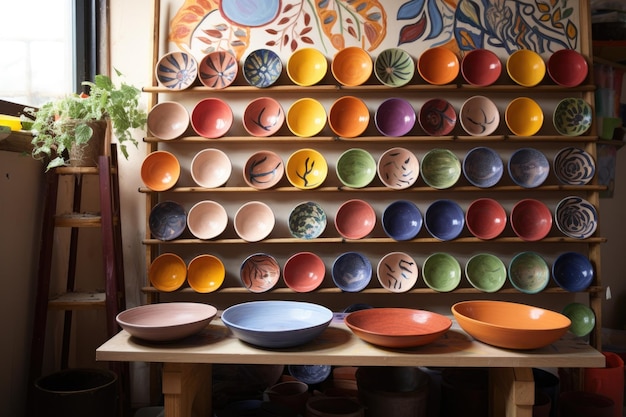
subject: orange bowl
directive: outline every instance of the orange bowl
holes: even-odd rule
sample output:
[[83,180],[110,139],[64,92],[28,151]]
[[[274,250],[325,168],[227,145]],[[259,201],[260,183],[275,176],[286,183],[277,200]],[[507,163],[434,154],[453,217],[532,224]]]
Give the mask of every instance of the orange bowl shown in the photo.
[[543,111],[540,105],[534,100],[528,97],[517,97],[509,103],[505,111],[505,120],[506,124],[512,133],[517,136],[533,136],[541,129],[544,119]]
[[337,136],[351,138],[361,135],[368,127],[370,117],[368,107],[362,99],[352,96],[344,96],[337,99],[332,105],[329,111],[328,122],[331,129]]
[[345,319],[345,323],[352,332],[364,341],[384,347],[401,348],[420,346],[434,342],[450,328],[452,323],[450,319],[442,315],[428,311],[403,308],[372,308],[351,312]]
[[208,254],[203,254],[197,256],[191,260],[188,266],[187,279],[190,287],[198,293],[209,293],[218,289],[224,281],[225,277],[225,268],[223,262],[216,256]]
[[529,350],[547,346],[561,338],[567,331],[571,323],[570,319],[560,313],[524,304],[499,301],[477,300],[456,303],[452,307],[452,313],[462,329],[476,339],[484,343],[503,348]]
[[458,76],[460,69],[459,59],[454,52],[447,48],[441,46],[428,49],[422,53],[417,64],[418,72],[424,80],[430,84],[437,85],[443,85],[451,83]]
[[187,266],[184,260],[179,256],[173,253],[163,253],[153,260],[148,270],[148,275],[150,283],[158,290],[164,292],[171,292],[180,288],[185,282],[187,274]]
[[147,187],[154,191],[165,191],[173,187],[179,179],[180,173],[180,164],[176,156],[169,152],[165,151],[154,151],[146,156],[142,164],[140,173],[142,180]]
[[354,86],[361,85],[370,78],[373,68],[373,63],[372,59],[364,49],[355,46],[345,48],[337,52],[333,58],[331,65],[331,72],[336,80],[343,85],[348,86]]

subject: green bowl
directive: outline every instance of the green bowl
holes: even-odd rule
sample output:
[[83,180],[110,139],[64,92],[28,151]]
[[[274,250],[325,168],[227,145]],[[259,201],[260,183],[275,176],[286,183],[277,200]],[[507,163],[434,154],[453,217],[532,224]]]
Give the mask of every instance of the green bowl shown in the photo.
[[422,274],[424,281],[428,287],[438,292],[448,292],[457,288],[461,281],[462,273],[459,263],[451,254],[439,252],[431,255],[425,260],[422,269]]
[[491,293],[499,291],[507,280],[507,273],[505,265],[499,258],[494,255],[485,253],[472,256],[468,261],[465,268],[465,273],[468,280],[473,287],[484,292]]
[[533,294],[541,292],[548,285],[550,278],[550,268],[544,259],[538,254],[531,251],[518,253],[511,261],[508,268],[509,280],[514,288],[524,293]]
[[595,315],[592,309],[586,305],[578,302],[574,302],[565,306],[561,313],[571,320],[571,324],[569,330],[571,333],[579,337],[583,337],[589,334],[593,330],[596,320]]
[[340,155],[336,164],[336,172],[339,179],[344,186],[355,188],[361,188],[369,185],[376,175],[376,162],[372,155],[366,150],[358,148],[353,148],[347,150]]
[[461,163],[457,156],[450,150],[441,148],[436,148],[427,152],[424,156],[421,163],[421,169],[422,177],[427,185],[436,189],[444,189],[449,188],[456,184],[461,174]]

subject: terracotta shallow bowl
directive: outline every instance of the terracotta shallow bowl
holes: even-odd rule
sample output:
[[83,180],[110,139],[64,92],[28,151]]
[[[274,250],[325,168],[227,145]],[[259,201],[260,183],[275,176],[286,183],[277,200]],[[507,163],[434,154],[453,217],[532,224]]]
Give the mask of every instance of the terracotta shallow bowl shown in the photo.
[[462,270],[460,264],[456,258],[447,253],[437,252],[427,257],[422,266],[422,274],[424,281],[428,287],[438,292],[448,292],[457,288],[461,281],[462,275]]
[[195,183],[200,186],[206,188],[216,188],[225,184],[230,177],[232,170],[232,165],[230,160],[226,153],[219,149],[213,148],[205,148],[194,155],[190,167],[190,173]]
[[311,252],[298,252],[286,260],[283,269],[283,278],[286,285],[294,291],[303,293],[312,291],[318,288],[323,282],[325,275],[325,265],[322,259],[317,255]]
[[568,136],[578,136],[584,134],[591,126],[593,118],[593,111],[590,105],[582,98],[569,97],[560,101],[554,111],[553,116],[553,123],[555,128],[561,135]]
[[507,168],[510,176],[514,183],[525,188],[534,188],[543,184],[549,175],[550,168],[550,164],[544,153],[537,149],[533,148],[519,148],[512,153],[509,159]]
[[243,341],[259,347],[270,348],[282,348],[300,346],[313,340],[321,334],[329,325],[333,316],[332,311],[325,307],[311,303],[292,301],[264,301],[249,302],[234,305],[224,310],[221,319],[236,337]]
[[235,80],[237,76],[239,67],[236,57],[231,52],[220,50],[216,50],[211,52],[201,59],[199,63],[199,68],[198,75],[201,82],[204,86],[215,89],[222,89],[231,85]]
[[566,252],[559,255],[554,261],[552,267],[552,277],[559,287],[570,292],[577,292],[586,290],[591,284],[594,278],[594,269],[592,264],[588,257],[578,252]]
[[480,198],[471,202],[466,211],[465,215],[465,219],[468,230],[476,237],[480,239],[487,240],[493,239],[497,237],[504,231],[507,221],[507,215],[503,206],[496,200],[489,198]]
[[336,213],[334,221],[336,229],[341,236],[347,239],[360,239],[368,235],[374,228],[376,221],[376,214],[372,206],[364,200],[358,199],[351,199],[341,204]]
[[203,254],[197,256],[190,261],[188,266],[187,279],[189,286],[195,291],[199,293],[210,293],[220,288],[225,278],[225,268],[223,262],[216,256],[208,254]]
[[313,189],[322,185],[326,178],[328,173],[328,166],[324,157],[319,151],[307,148],[294,151],[287,160],[285,173],[290,183],[295,187],[301,189]]
[[297,238],[309,240],[310,239],[314,239],[320,236],[326,228],[327,221],[327,217],[325,212],[321,205],[315,202],[307,201],[299,204],[291,210],[288,221],[289,229],[292,236]]
[[523,240],[528,241],[537,241],[542,239],[547,236],[551,229],[553,220],[550,210],[544,202],[534,199],[524,199],[517,202],[513,207],[510,214],[510,224],[515,234]]
[[404,136],[412,130],[416,121],[416,113],[410,102],[404,99],[391,97],[382,102],[378,107],[375,113],[375,124],[378,130],[382,135],[389,136]]
[[155,70],[156,77],[159,83],[165,87],[174,90],[183,90],[193,85],[197,79],[198,73],[198,64],[196,60],[191,54],[180,51],[176,51],[162,55],[156,65]]
[[505,111],[505,120],[509,129],[514,135],[521,136],[533,136],[540,130],[543,124],[544,118],[542,109],[536,101],[528,97],[519,97],[512,100],[508,105]]
[[271,208],[266,204],[260,201],[249,201],[241,206],[234,215],[234,227],[238,236],[248,242],[256,242],[264,239],[269,236],[273,229],[275,224],[275,217]]
[[500,123],[500,114],[497,106],[492,100],[484,96],[473,96],[464,101],[459,112],[459,121],[465,132],[472,136],[487,136],[495,132]]
[[336,100],[329,109],[328,122],[331,129],[337,136],[350,138],[359,136],[367,129],[370,118],[369,109],[363,100],[357,97],[351,96],[342,96]]
[[187,219],[187,213],[182,205],[173,201],[163,201],[158,203],[151,209],[148,220],[148,225],[151,233],[154,238],[165,241],[173,240],[179,237],[185,230]]
[[503,348],[525,350],[542,348],[560,339],[567,331],[571,323],[569,319],[560,313],[524,304],[499,301],[476,300],[456,303],[452,307],[452,312],[460,327],[473,337],[481,342]]
[[261,97],[251,101],[244,110],[243,117],[243,124],[245,129],[250,135],[258,137],[265,137],[270,136],[278,132],[283,125],[285,120],[285,113],[280,103],[275,99],[268,97]]
[[256,293],[263,293],[273,288],[279,282],[281,269],[276,259],[271,255],[264,253],[257,253],[247,257],[242,263],[240,269],[240,278],[243,286],[251,292]]
[[350,313],[345,319],[345,323],[355,335],[367,342],[384,347],[395,348],[406,348],[426,345],[435,341],[448,331],[452,324],[450,319],[442,315],[428,311],[403,308],[373,308]]
[[343,152],[338,158],[336,162],[336,175],[344,186],[354,188],[363,188],[370,184],[376,176],[376,162],[372,155],[367,150],[359,148],[352,148]]
[[152,108],[148,114],[147,121],[147,127],[152,134],[158,138],[165,140],[169,140],[177,138],[183,134],[189,126],[190,122],[190,117],[189,113],[183,105],[177,102],[171,101],[165,101],[159,103]]
[[414,75],[416,65],[411,55],[405,50],[398,48],[389,48],[380,52],[377,56],[374,63],[374,72],[376,77],[380,83],[389,87],[400,87],[409,83],[412,79]]
[[595,166],[596,166],[594,158],[583,149],[575,147],[566,147],[557,152],[553,160],[553,169],[556,176],[562,184],[573,185],[587,185],[593,178],[596,171]]
[[482,188],[488,188],[496,185],[502,177],[504,170],[504,165],[502,159],[496,150],[488,147],[481,146],[474,148],[467,152],[462,164],[462,170],[465,177],[472,185]]
[[377,277],[381,286],[391,292],[396,293],[400,293],[408,291],[415,286],[419,276],[419,268],[416,262],[411,256],[404,252],[391,252],[382,257],[377,266]]
[[180,173],[180,163],[174,154],[166,151],[154,151],[147,155],[143,160],[140,173],[143,183],[149,188],[154,191],[165,191],[173,187],[179,179]]
[[461,73],[465,80],[470,84],[483,87],[490,85],[496,82],[500,76],[502,69],[502,64],[497,54],[490,50],[480,48],[469,51],[465,54],[461,62]]
[[169,292],[175,291],[181,287],[185,282],[187,274],[187,265],[181,257],[173,253],[163,253],[152,261],[148,270],[148,278],[151,283],[158,291]]
[[217,313],[217,309],[213,306],[201,303],[181,302],[169,302],[165,303],[150,304],[127,309],[116,316],[117,323],[125,330],[133,336],[144,340],[160,342],[178,340],[200,332],[213,320]]
[[321,132],[325,126],[327,121],[327,116],[326,111],[322,104],[317,100],[312,98],[301,98],[293,103],[288,110],[286,119],[288,127],[293,134],[300,137],[309,137],[314,136]]
[[440,199],[431,203],[427,209],[424,218],[424,223],[429,233],[435,238],[444,241],[453,240],[461,234],[465,224],[465,215],[460,205],[453,200],[445,199]]
[[295,51],[288,59],[287,64],[287,73],[292,82],[300,86],[310,86],[316,84],[322,80],[326,74],[328,69],[328,63],[326,58],[322,52],[314,48],[303,48]]
[[540,83],[544,78],[546,71],[546,65],[542,57],[537,53],[531,50],[525,49],[514,51],[508,58],[506,64],[507,73],[514,82],[525,87],[533,87]]
[[347,86],[354,86],[361,85],[369,79],[372,73],[373,67],[373,63],[372,59],[364,49],[359,47],[354,46],[342,49],[335,54],[331,63],[331,71],[335,79],[341,84]]
[[590,307],[582,303],[577,302],[573,302],[563,307],[562,314],[569,318],[572,322],[569,331],[578,337],[583,337],[589,335],[595,326],[596,322],[595,314]]
[[549,57],[547,65],[547,70],[550,77],[555,83],[567,87],[574,87],[580,85],[586,78],[588,74],[588,65],[584,56],[575,50],[569,49],[562,49],[555,52]]
[[585,239],[590,237],[595,233],[598,223],[598,214],[595,206],[585,199],[578,196],[568,196],[559,201],[555,209],[554,218],[558,229],[565,235],[572,238],[581,239]]
[[385,232],[389,237],[397,241],[404,241],[413,239],[417,236],[422,227],[423,221],[423,216],[416,204],[411,201],[405,200],[398,200],[389,204],[384,210],[382,216],[382,225]]
[[430,84],[437,85],[443,85],[448,84],[455,80],[459,73],[460,69],[459,59],[453,51],[442,46],[427,49],[421,54],[418,60],[417,65],[418,72],[424,80]]
[[379,158],[377,164],[377,169],[378,177],[385,186],[392,189],[405,189],[410,187],[418,180],[420,167],[419,161],[415,154],[406,148],[399,147],[395,147],[385,151]]
[[480,291],[488,293],[494,293],[501,289],[507,281],[507,269],[503,262],[495,255],[487,253],[479,253],[471,257],[466,264],[465,269],[465,273],[468,281],[472,286]]
[[457,116],[456,111],[449,101],[437,98],[426,101],[421,107],[418,114],[418,120],[421,127],[428,135],[435,136],[445,136],[451,133],[455,126],[457,121]]
[[547,263],[542,256],[535,252],[531,251],[527,251],[516,254],[510,262],[508,268],[509,280],[513,287],[526,294],[534,294],[543,291],[550,281],[550,269]]
[[358,252],[350,251],[352,252],[346,252],[340,255],[334,260],[331,271],[331,276],[335,286],[345,292],[358,292],[366,288],[371,279],[373,270],[371,263],[366,256]]
[[211,239],[217,237],[225,230],[228,223],[228,215],[225,209],[220,203],[209,200],[205,200],[195,203],[189,210],[187,216],[187,225],[191,233],[198,239]]
[[278,54],[271,50],[262,48],[251,52],[244,60],[242,71],[245,79],[251,86],[262,88],[268,87],[274,84],[280,78],[283,68],[282,61]]
[[281,157],[274,152],[267,150],[261,150],[251,155],[247,160],[243,169],[243,177],[247,185],[256,189],[262,190],[272,188],[280,182],[284,175],[285,167]]
[[218,98],[206,98],[197,102],[192,110],[191,115],[191,123],[194,130],[198,135],[208,138],[218,138],[226,134],[232,125],[233,121],[233,113],[229,105],[224,101]]
[[459,158],[450,150],[443,148],[435,148],[428,151],[423,157],[421,163],[421,171],[422,177],[425,183],[432,188],[441,189],[449,188],[456,184],[461,175],[462,170]]

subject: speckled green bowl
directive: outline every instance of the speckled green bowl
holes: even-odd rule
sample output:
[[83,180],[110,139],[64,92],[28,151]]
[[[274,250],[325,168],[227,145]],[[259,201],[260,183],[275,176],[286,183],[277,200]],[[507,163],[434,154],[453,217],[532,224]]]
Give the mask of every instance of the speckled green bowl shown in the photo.
[[366,150],[358,148],[353,148],[347,150],[340,155],[336,164],[336,172],[339,179],[344,186],[355,188],[361,188],[369,185],[376,175],[376,162],[372,155]]
[[449,188],[456,184],[462,172],[460,160],[453,152],[447,149],[440,148],[436,148],[427,152],[424,156],[421,163],[421,169],[422,177],[427,185],[433,188],[440,189],[444,189]]
[[460,283],[462,275],[461,267],[457,259],[448,253],[438,252],[431,255],[425,260],[422,269],[422,275],[424,281],[428,287],[438,292],[448,292],[456,289]]
[[486,253],[481,253],[471,257],[466,264],[465,271],[466,276],[469,282],[474,288],[487,293],[494,293],[501,289],[507,279],[507,272],[506,267],[502,261],[495,255]]

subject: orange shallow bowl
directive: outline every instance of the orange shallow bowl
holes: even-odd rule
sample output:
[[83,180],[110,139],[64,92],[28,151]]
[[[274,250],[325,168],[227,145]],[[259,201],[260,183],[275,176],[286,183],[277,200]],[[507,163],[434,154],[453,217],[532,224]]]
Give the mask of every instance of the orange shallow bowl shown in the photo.
[[428,49],[422,53],[417,64],[418,72],[424,80],[430,84],[437,85],[443,85],[448,84],[455,80],[459,73],[460,69],[459,59],[454,52],[447,48],[441,46]]
[[571,323],[570,319],[560,313],[524,304],[499,301],[475,300],[461,302],[454,304],[451,309],[456,320],[463,330],[476,339],[484,343],[503,348],[528,350],[544,347],[560,339],[567,331]]
[[450,319],[442,315],[428,311],[403,308],[374,308],[351,312],[345,319],[345,323],[353,333],[363,340],[379,346],[395,348],[402,348],[426,345],[436,340],[450,328],[452,323]]

